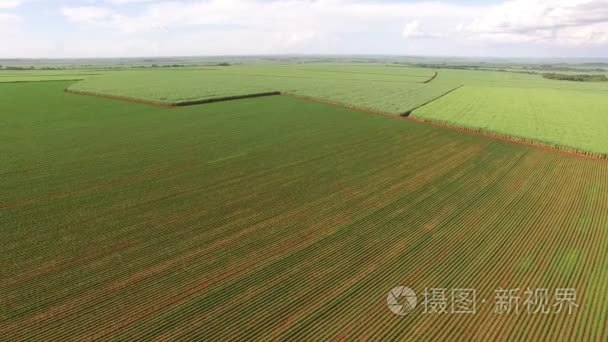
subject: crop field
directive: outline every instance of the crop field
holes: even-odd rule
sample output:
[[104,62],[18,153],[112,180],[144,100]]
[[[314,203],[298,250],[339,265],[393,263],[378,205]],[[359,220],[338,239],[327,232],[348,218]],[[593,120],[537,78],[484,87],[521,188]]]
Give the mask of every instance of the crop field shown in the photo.
[[347,66],[306,65],[308,66],[245,66],[187,69],[152,70],[108,73],[104,76],[92,78],[72,85],[70,89],[75,91],[145,100],[153,102],[174,103],[272,92],[276,91],[341,103],[352,106],[394,114],[401,114],[443,95],[458,86],[450,82],[434,85],[423,83],[433,77],[434,71],[425,69],[373,66],[358,67]]
[[536,89],[557,89],[564,90],[595,91],[608,91],[608,83],[604,82],[578,82],[549,80],[544,78],[538,74],[528,74],[508,72],[486,71],[464,70],[440,69],[439,71],[438,83],[451,83],[466,86],[489,87],[498,87]]
[[75,83],[69,88],[73,91],[167,104],[276,92],[390,114],[409,114],[427,120],[494,133],[582,152],[604,156],[608,154],[608,125],[604,119],[608,102],[608,82],[577,82],[548,80],[537,74],[505,72],[444,69],[439,70],[376,64],[365,65],[313,63],[301,65],[269,65],[259,64],[222,67],[172,68],[111,72]]
[[417,110],[413,114],[419,117],[489,132],[493,132],[557,146],[562,146],[577,150],[605,155],[608,154],[608,123],[606,119],[608,104],[608,91],[550,89],[552,88],[521,88],[465,86]]
[[[608,162],[581,158],[430,126],[398,117],[391,118],[284,96],[275,96],[169,109],[63,92],[73,82],[32,82],[0,85],[0,244],[0,336],[6,341],[137,340],[401,339],[448,340],[608,340]],[[394,315],[387,307],[387,293],[397,285],[407,285],[421,297],[426,288],[476,288],[478,308],[474,314],[422,313],[422,304],[405,316]],[[517,312],[497,314],[493,303],[497,289],[519,289],[523,301],[526,288],[577,289],[576,306],[572,313],[530,314],[522,304]],[[169,82],[180,83],[177,71],[165,71]]]
[[101,73],[84,70],[51,70],[47,71],[41,70],[35,70],[31,71],[27,70],[12,71],[8,70],[0,70],[0,83],[14,83],[21,82],[44,81],[59,81],[63,80],[68,81],[74,81],[83,80],[90,77],[99,75]]

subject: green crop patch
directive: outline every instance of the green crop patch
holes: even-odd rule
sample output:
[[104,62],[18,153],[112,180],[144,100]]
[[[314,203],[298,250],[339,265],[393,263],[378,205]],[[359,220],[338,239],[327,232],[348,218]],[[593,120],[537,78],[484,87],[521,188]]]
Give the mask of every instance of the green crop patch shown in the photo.
[[340,103],[348,106],[394,114],[401,114],[444,94],[458,86],[451,83],[431,84],[424,83],[436,76],[434,72],[426,69],[400,68],[380,66],[357,67],[348,65],[328,66],[322,65],[305,67],[289,66],[256,66],[220,67],[213,69],[190,69],[188,73],[180,69],[112,72],[74,84],[69,89],[75,92],[112,96],[174,105],[186,102],[203,102],[211,99],[235,97],[254,94],[278,92]]
[[[272,340],[349,339],[416,340],[423,331],[428,340],[445,340],[457,335],[476,340],[514,339],[545,340],[561,336],[576,340],[600,340],[607,335],[606,316],[608,276],[608,164],[496,141],[400,119],[394,119],[283,96],[266,97],[170,109],[64,93],[70,82],[0,84],[0,245],[0,336],[6,340]],[[522,304],[519,314],[496,315],[491,300],[498,288],[576,288],[578,296],[574,313],[528,315]],[[424,314],[424,288],[476,288],[479,305],[475,314]],[[396,316],[387,305],[387,294],[398,285],[408,286],[418,295],[419,305],[406,316]]]
[[0,70],[0,83],[16,83],[23,82],[46,81],[79,81],[94,76],[100,75],[101,74],[85,70],[25,70],[14,71],[8,70]]
[[557,146],[563,146],[576,150],[595,153],[604,155],[608,154],[608,123],[606,116],[608,105],[608,92],[599,90],[584,90],[537,88],[519,88],[466,86],[414,111],[413,115],[426,119],[507,135]]

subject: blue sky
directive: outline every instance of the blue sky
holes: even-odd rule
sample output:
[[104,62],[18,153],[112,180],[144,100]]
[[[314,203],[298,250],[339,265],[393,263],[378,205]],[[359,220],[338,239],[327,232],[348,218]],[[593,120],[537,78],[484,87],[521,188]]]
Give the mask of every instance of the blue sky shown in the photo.
[[35,58],[201,55],[284,54],[367,54],[518,57],[608,57],[608,0],[506,0],[496,1],[463,0],[443,1],[388,0],[117,0],[0,0],[0,29],[3,39],[0,49],[0,58],[30,57]]

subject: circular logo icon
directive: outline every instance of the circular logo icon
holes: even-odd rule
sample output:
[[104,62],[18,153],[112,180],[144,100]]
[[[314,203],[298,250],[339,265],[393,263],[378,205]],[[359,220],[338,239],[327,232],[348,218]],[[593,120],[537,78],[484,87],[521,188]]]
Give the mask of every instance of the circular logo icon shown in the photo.
[[387,300],[387,304],[390,310],[394,313],[398,315],[405,315],[411,311],[416,307],[417,303],[417,297],[414,291],[407,287],[399,286],[394,288],[388,293]]

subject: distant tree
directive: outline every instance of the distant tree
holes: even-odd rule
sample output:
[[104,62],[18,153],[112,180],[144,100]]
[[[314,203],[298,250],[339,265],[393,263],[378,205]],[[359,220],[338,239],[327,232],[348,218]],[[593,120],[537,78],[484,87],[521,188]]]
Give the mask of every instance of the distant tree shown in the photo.
[[542,76],[547,79],[558,80],[574,81],[579,82],[604,82],[608,81],[608,77],[605,75],[601,75],[579,74],[564,74],[550,73],[546,73]]

